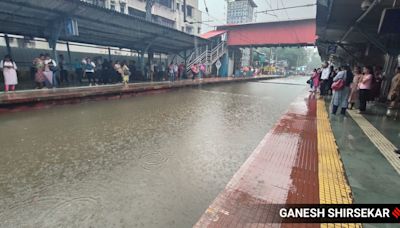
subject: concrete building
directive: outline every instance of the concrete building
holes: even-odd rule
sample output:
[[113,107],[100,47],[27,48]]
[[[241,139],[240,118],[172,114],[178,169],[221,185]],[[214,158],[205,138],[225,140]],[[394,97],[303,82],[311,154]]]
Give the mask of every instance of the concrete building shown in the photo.
[[227,23],[230,24],[237,24],[248,23],[253,22],[254,16],[254,10],[257,6],[253,0],[232,0],[228,1],[227,19]]
[[[155,0],[155,3],[152,8],[152,21],[190,34],[197,35],[201,35],[201,28],[202,14],[199,9],[198,0],[186,0],[186,23],[184,20],[184,7],[183,0]],[[123,13],[143,18],[146,18],[146,0],[81,0],[83,1],[120,12]]]
[[[229,2],[228,0],[227,20],[227,24],[240,24],[249,23],[253,22],[254,18],[254,10],[257,6],[253,0],[230,0]],[[251,48],[243,48],[242,51],[242,66],[245,66],[250,65],[251,60],[252,50]]]

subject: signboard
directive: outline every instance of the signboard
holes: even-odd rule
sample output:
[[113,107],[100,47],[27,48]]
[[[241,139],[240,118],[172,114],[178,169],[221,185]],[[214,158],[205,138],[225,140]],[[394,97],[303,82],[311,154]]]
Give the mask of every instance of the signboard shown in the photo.
[[220,61],[221,60],[217,60],[217,62],[215,63],[217,70],[217,76],[219,76],[219,70],[222,65]]
[[69,36],[79,36],[78,25],[78,23],[76,19],[68,18],[65,22],[65,27],[66,35]]
[[329,53],[327,54],[336,54],[337,46],[338,45],[329,45],[328,48],[327,52]]

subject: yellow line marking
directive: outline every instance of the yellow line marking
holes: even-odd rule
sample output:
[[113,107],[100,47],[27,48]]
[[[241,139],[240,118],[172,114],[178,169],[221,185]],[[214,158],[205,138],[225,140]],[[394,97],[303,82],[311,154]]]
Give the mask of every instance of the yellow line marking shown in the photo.
[[[324,101],[319,99],[317,102],[317,120],[318,154],[319,186],[320,204],[352,204],[353,200],[351,196],[351,189],[347,181],[344,168],[341,159],[335,140],[329,120]],[[362,227],[362,224],[321,224],[321,227]]]
[[378,149],[393,167],[397,172],[399,175],[400,173],[400,160],[396,154],[395,155],[394,150],[397,148],[383,135],[364,117],[360,114],[356,113],[354,110],[349,110],[348,112],[353,119],[358,125],[370,140]]

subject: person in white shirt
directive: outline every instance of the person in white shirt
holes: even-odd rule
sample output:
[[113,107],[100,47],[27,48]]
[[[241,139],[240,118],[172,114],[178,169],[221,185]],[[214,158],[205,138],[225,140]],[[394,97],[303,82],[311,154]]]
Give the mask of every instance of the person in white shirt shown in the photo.
[[322,96],[327,95],[329,88],[328,89],[329,83],[329,76],[331,72],[330,71],[330,65],[328,63],[324,63],[326,64],[323,64],[322,69],[320,85],[320,95]]
[[5,89],[5,92],[12,91],[16,90],[15,89],[15,87],[18,83],[17,72],[16,73],[17,67],[15,63],[12,59],[10,55],[6,55],[2,61],[1,59],[0,66],[0,70],[4,71],[3,72]]
[[89,58],[87,58],[84,62],[83,60],[84,71],[87,78],[88,78],[89,86],[92,86],[92,81],[94,85],[97,85],[94,76],[95,68],[96,66],[94,62]]

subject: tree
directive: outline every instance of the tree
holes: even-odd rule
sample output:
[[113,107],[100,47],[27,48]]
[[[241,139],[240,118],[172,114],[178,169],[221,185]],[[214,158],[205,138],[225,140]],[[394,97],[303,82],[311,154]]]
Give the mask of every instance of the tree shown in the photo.
[[268,60],[271,56],[271,52],[274,59],[283,60],[287,60],[289,68],[290,67],[294,67],[303,66],[307,64],[309,59],[308,56],[306,49],[301,47],[300,48],[296,47],[280,47],[276,48],[260,48],[259,47],[258,52],[265,54]]

